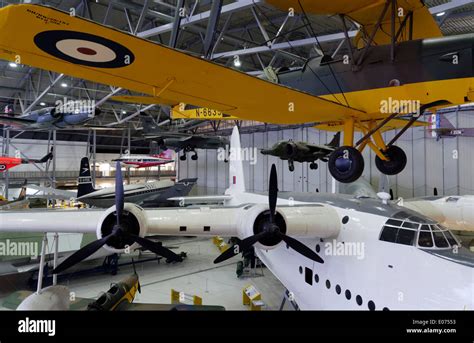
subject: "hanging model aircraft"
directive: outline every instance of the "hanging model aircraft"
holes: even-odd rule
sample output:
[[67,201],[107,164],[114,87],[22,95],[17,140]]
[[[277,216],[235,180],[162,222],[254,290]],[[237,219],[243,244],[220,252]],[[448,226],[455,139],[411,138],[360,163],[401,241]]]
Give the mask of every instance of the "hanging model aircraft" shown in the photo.
[[[474,34],[444,37],[429,10],[421,0],[383,1],[367,6],[367,0],[328,3],[305,0],[267,0],[268,3],[286,12],[290,8],[300,13],[307,22],[307,14],[339,15],[342,27],[347,34],[349,19],[359,26],[359,33],[354,40],[346,39],[349,54],[340,58],[327,57],[310,59],[302,69],[276,73],[277,83],[254,77],[212,62],[181,52],[52,8],[28,4],[6,6],[0,10],[0,58],[14,62],[19,56],[24,64],[126,89],[146,95],[143,101],[173,106],[184,103],[216,110],[243,119],[280,124],[320,122],[319,129],[345,132],[342,146],[335,150],[328,162],[329,171],[335,179],[341,182],[355,181],[365,169],[361,152],[367,145],[375,152],[377,168],[382,172],[391,175],[400,173],[406,165],[406,154],[394,144],[403,133],[414,124],[425,111],[474,101],[474,73],[472,65]],[[381,134],[385,126],[395,122],[401,129],[390,142],[385,143]],[[354,131],[362,131],[363,137],[354,143]],[[409,116],[409,121],[397,122],[400,116]],[[51,28],[50,22],[55,22],[55,28]]]
[[438,141],[443,138],[468,137],[474,137],[474,128],[458,128],[454,127],[452,123],[442,114],[435,113],[430,116],[430,120],[431,126],[427,130],[431,135],[433,137]]
[[94,126],[83,126],[101,113],[101,111],[93,106],[84,106],[81,101],[72,101],[70,105],[64,105],[52,107],[47,107],[21,115],[0,115],[0,124],[6,125],[25,130],[37,130],[60,129],[89,128],[98,128]]
[[113,161],[118,161],[122,164],[126,166],[130,166],[136,168],[146,168],[163,165],[174,162],[174,160],[172,157],[172,153],[169,149],[158,154],[144,155],[133,155],[129,154],[120,156],[118,159],[114,159]]
[[3,172],[9,169],[17,166],[22,164],[39,163],[45,163],[52,159],[53,157],[53,148],[51,148],[50,152],[46,155],[40,159],[32,159],[16,157],[0,157],[0,172]]
[[261,149],[261,153],[265,155],[270,155],[278,157],[283,160],[288,160],[288,167],[291,172],[294,171],[294,161],[301,163],[306,162],[310,163],[310,169],[317,169],[318,167],[316,162],[318,159],[324,162],[328,161],[330,155],[335,149],[339,147],[340,141],[340,133],[337,133],[329,143],[325,145],[317,145],[304,142],[295,142],[291,140],[287,141],[281,141],[277,143],[270,149]]
[[[23,212],[21,216],[14,212],[1,213],[0,231],[58,232],[95,232],[98,239],[76,252],[54,269],[57,274],[79,262],[101,247],[117,252],[138,247],[144,236],[151,234],[238,237],[238,243],[221,254],[215,261],[217,263],[232,257],[254,245],[257,255],[285,286],[301,309],[358,309],[381,310],[410,309],[474,309],[472,270],[474,266],[474,254],[461,246],[448,229],[421,214],[385,201],[366,198],[357,199],[349,196],[302,193],[298,194],[278,193],[276,167],[271,168],[268,196],[246,193],[242,160],[231,159],[229,165],[231,185],[226,192],[226,206],[194,206],[178,208],[144,209],[134,204],[124,202],[121,173],[118,167],[116,178],[116,205],[106,210],[90,210],[38,212]],[[239,131],[235,128],[231,140],[232,147],[240,147]],[[144,247],[149,247],[149,242],[143,242]]]
[[199,159],[196,150],[197,149],[211,149],[215,150],[221,148],[225,148],[229,143],[227,137],[195,134],[191,134],[175,131],[169,131],[158,128],[160,127],[149,117],[142,118],[143,124],[143,136],[148,139],[155,139],[157,144],[159,145],[162,150],[170,148],[177,152],[183,151],[183,155],[179,156],[181,161],[186,161],[188,152],[194,152],[190,159],[195,160]]

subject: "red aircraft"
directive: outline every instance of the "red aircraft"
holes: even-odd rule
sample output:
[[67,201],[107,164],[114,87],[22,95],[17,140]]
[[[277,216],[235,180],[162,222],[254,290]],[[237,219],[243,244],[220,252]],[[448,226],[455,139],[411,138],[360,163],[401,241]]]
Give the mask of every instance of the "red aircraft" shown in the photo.
[[47,155],[40,159],[28,159],[24,158],[8,157],[0,157],[0,172],[3,172],[9,169],[19,165],[21,164],[36,163],[44,163],[53,158],[53,149],[51,149],[51,150]]

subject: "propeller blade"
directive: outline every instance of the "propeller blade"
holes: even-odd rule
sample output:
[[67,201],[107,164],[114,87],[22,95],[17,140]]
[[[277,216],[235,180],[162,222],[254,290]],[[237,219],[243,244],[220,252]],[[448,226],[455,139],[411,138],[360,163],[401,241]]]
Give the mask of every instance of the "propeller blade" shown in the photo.
[[112,237],[113,233],[100,239],[92,242],[88,244],[71,255],[52,271],[54,274],[58,274],[76,264],[80,262],[91,255],[98,250],[105,244],[107,243],[108,239]]
[[181,262],[182,258],[178,255],[173,252],[169,249],[164,247],[163,246],[145,238],[138,236],[134,235],[130,235],[130,237],[144,248],[155,253],[156,254],[175,261]]
[[239,254],[239,253],[248,249],[259,240],[263,238],[269,234],[268,232],[261,232],[261,233],[248,237],[236,244],[229,248],[216,258],[214,261],[215,264],[222,262],[235,256]]
[[138,289],[137,289],[140,294],[141,294],[141,286],[139,280],[138,283]]
[[278,185],[276,168],[275,164],[272,164],[270,175],[269,184],[269,198],[270,218],[270,222],[274,224],[274,219],[276,207],[278,192]]
[[302,255],[316,262],[320,263],[324,263],[324,260],[317,254],[312,250],[302,243],[297,240],[278,231],[275,233],[293,249]]
[[122,215],[124,207],[124,194],[123,179],[121,169],[121,165],[119,161],[117,161],[116,164],[115,185],[115,203],[116,207],[117,225],[119,225],[120,219]]

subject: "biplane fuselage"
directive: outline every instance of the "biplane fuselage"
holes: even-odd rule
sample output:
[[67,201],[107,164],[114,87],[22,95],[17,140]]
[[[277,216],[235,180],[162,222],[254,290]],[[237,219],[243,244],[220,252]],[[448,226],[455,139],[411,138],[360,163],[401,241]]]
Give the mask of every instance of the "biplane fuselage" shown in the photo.
[[[474,33],[456,36],[412,41],[408,41],[397,44],[394,63],[390,58],[390,45],[371,47],[368,54],[358,69],[353,68],[352,63],[346,59],[330,59],[326,62],[321,63],[321,58],[310,59],[301,70],[283,72],[278,75],[280,83],[289,87],[345,104],[355,108],[364,108],[366,112],[381,112],[382,102],[412,100],[425,104],[440,100],[445,100],[454,105],[462,104],[474,100]],[[359,58],[362,50],[354,52],[354,59]]]

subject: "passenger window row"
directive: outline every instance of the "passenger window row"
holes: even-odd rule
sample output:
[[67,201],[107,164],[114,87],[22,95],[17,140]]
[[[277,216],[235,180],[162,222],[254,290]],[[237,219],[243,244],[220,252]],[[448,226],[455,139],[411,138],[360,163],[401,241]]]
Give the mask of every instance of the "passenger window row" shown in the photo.
[[[308,285],[313,285],[313,270],[309,268],[305,267],[305,280]],[[367,306],[370,311],[374,311],[376,308],[375,302],[371,300],[367,301]],[[356,295],[355,298],[356,303],[360,306],[364,305],[363,304],[363,299],[361,295]],[[350,290],[346,288],[344,295],[347,300],[351,300],[352,294]],[[336,294],[341,295],[342,291],[342,287],[338,284],[334,287]],[[328,278],[325,282],[325,286],[329,291],[331,288],[331,283]],[[314,276],[314,281],[317,285],[319,283],[320,279],[319,275],[315,273]],[[303,268],[301,265],[299,268],[299,273],[302,274],[303,272]],[[386,306],[381,310],[386,311],[390,310]]]

